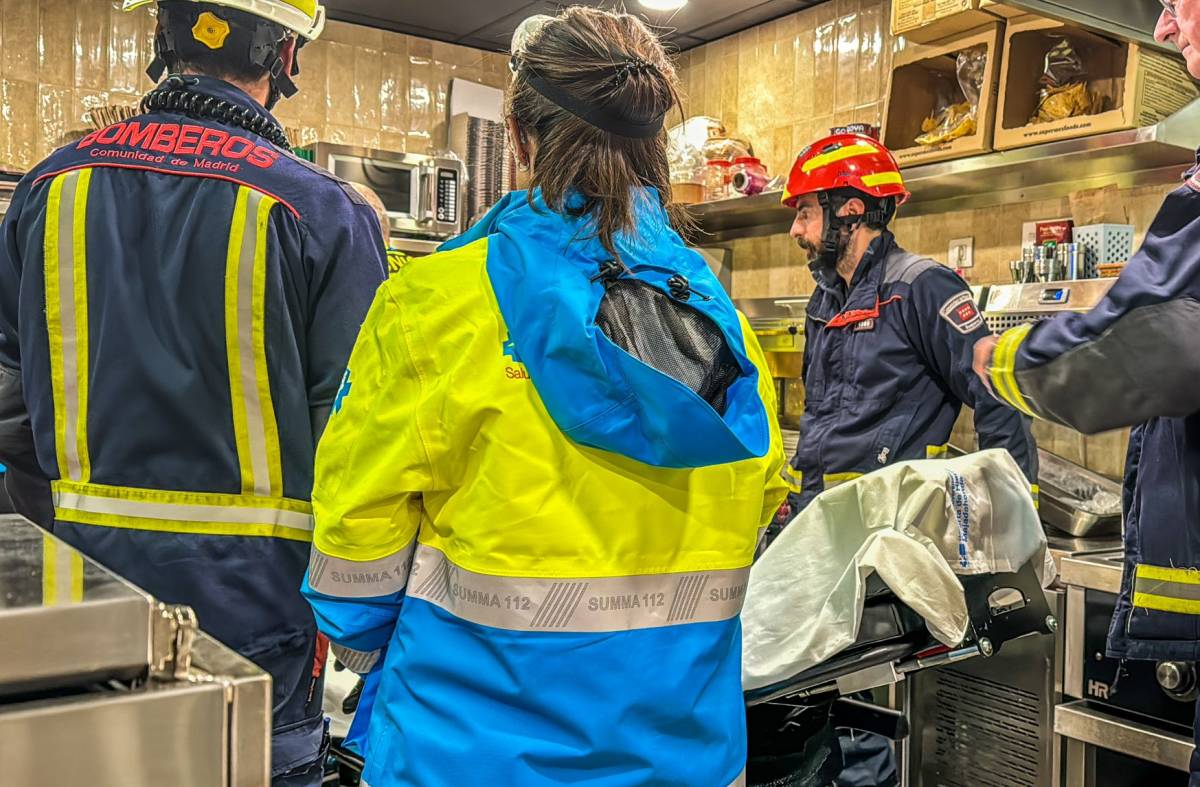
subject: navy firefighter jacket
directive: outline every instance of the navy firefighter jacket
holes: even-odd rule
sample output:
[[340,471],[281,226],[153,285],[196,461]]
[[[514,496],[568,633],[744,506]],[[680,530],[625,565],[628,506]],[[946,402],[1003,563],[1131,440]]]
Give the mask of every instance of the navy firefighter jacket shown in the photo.
[[[109,126],[57,151],[23,177],[0,231],[0,459],[51,484],[55,534],[164,601],[193,606],[201,628],[271,671],[275,680],[276,725],[304,722],[294,734],[305,739],[292,749],[316,755],[321,726],[294,707],[281,708],[297,690],[305,700],[313,667],[315,628],[310,608],[299,593],[314,529],[310,499],[316,441],[342,384],[346,362],[375,291],[385,277],[385,258],[376,216],[352,188],[254,133],[226,123],[158,110]],[[244,116],[270,115],[249,96],[228,83],[205,77],[185,77],[190,89],[230,103]],[[277,738],[276,769],[288,759]]]
[[822,490],[898,461],[945,456],[952,428],[963,405],[972,406],[981,448],[1006,448],[1035,484],[1038,460],[1027,417],[992,398],[972,370],[973,345],[988,332],[965,282],[947,267],[902,250],[886,230],[869,248],[854,274],[849,292],[841,279],[820,285],[808,305],[804,359],[805,404],[798,450],[785,474],[792,492],[789,498],[793,515],[804,508]]
[[1110,655],[1123,658],[1194,661],[1200,658],[1200,340],[1200,175],[1193,169],[1186,183],[1168,196],[1148,230],[1143,246],[1134,254],[1104,299],[1087,314],[1071,314],[1004,332],[994,352],[991,379],[994,393],[1030,414],[1089,434],[1132,425],[1124,488],[1125,572],[1108,642]]

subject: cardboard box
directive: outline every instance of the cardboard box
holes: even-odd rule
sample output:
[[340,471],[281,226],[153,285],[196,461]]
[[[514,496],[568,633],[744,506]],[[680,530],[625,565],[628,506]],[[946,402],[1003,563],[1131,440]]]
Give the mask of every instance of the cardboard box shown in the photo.
[[[889,80],[882,141],[893,153],[902,168],[991,152],[998,95],[999,61],[1004,25],[994,19],[991,24],[936,46],[910,45],[896,55]],[[975,133],[933,146],[919,145],[915,139],[922,134],[922,123],[934,113],[939,84],[952,87],[959,101],[965,101],[957,82],[957,54],[978,47],[987,48],[987,61],[977,111]]]
[[[1133,44],[1118,42],[1051,20],[1027,16],[1009,23],[1005,39],[1002,73],[994,143],[997,150],[1006,150],[1049,142],[1153,125],[1176,112],[1199,96],[1200,91],[1181,61],[1168,55]],[[1063,37],[1070,40],[1087,68],[1089,89],[1104,96],[1104,112],[1031,125],[1029,121],[1037,111],[1046,54],[1055,41]]]
[[920,44],[933,44],[963,34],[992,22],[998,17],[1005,18],[1024,14],[1020,10],[989,0],[893,0],[891,16],[891,31],[894,36],[903,36],[909,41]]

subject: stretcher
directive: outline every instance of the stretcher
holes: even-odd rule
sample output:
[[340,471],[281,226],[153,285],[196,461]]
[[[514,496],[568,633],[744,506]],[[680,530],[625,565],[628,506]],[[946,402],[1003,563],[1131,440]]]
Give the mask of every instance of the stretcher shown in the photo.
[[1024,636],[1053,634],[1058,625],[1039,580],[1036,563],[1032,560],[1016,572],[961,577],[970,620],[966,637],[955,647],[943,645],[932,637],[923,618],[898,599],[877,576],[870,576],[857,642],[829,660],[773,684],[745,692],[748,723],[748,784],[775,787],[828,787],[843,767],[835,728],[850,728],[878,734],[892,741],[902,741],[910,732],[904,714],[854,699],[848,695],[897,683],[912,673],[969,659],[992,657],[1006,643]]

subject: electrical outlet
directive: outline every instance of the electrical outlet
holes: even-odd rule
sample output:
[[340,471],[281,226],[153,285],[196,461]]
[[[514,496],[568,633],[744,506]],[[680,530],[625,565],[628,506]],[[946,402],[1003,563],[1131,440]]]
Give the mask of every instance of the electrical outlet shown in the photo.
[[974,264],[973,256],[974,242],[974,237],[969,237],[950,241],[949,248],[949,254],[947,260],[949,267],[957,269],[962,268],[971,268]]

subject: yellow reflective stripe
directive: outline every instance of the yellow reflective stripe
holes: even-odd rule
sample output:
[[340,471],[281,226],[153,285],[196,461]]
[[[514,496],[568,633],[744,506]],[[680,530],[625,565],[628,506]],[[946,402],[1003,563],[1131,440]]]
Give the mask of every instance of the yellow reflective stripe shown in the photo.
[[880,173],[868,174],[861,177],[864,186],[875,187],[882,185],[889,185],[896,184],[903,185],[902,175],[898,172],[884,172]]
[[930,445],[926,447],[926,459],[933,459],[942,458],[948,455],[949,451],[949,444],[943,444],[941,445]]
[[68,476],[71,472],[67,449],[66,427],[67,423],[65,384],[63,366],[63,338],[60,290],[60,239],[59,226],[63,188],[69,173],[54,178],[49,187],[45,219],[44,242],[44,267],[46,320],[48,333],[55,431],[56,458],[59,476]]
[[1029,416],[1034,416],[1032,409],[1028,406],[1016,380],[1015,373],[1015,359],[1021,345],[1032,328],[1033,324],[1025,324],[1009,330],[1002,335],[994,351],[991,372],[992,387],[996,394],[1015,408]]
[[55,419],[56,453],[59,476],[86,481],[90,476],[90,462],[87,441],[88,372],[89,368],[86,245],[86,209],[91,170],[82,168],[55,177],[49,189],[44,236],[45,298]]
[[239,314],[238,309],[238,299],[243,239],[248,195],[251,190],[240,186],[236,197],[227,252],[227,262],[225,282],[225,330],[232,412],[236,447],[241,477],[242,492],[253,493],[254,487],[253,471],[249,462],[250,450],[243,395],[240,347],[238,341]]
[[271,392],[266,355],[265,316],[265,302],[268,223],[271,210],[277,201],[262,194],[257,210],[256,231],[256,243],[254,253],[252,345],[258,394],[256,404],[260,411],[261,431],[266,453],[269,486],[266,493],[272,497],[281,497],[283,492],[282,464],[277,424]]
[[75,270],[73,291],[74,311],[76,322],[75,342],[77,397],[76,401],[75,428],[76,452],[79,464],[79,481],[90,481],[90,454],[87,441],[87,427],[89,392],[89,371],[90,367],[86,243],[86,223],[88,198],[92,169],[81,169],[78,173],[74,207],[73,240]]
[[57,518],[76,523],[120,528],[194,534],[274,537],[300,541],[311,541],[313,522],[311,505],[305,501],[214,493],[157,490],[62,482],[53,482],[52,487]]
[[282,467],[278,435],[265,352],[266,245],[269,213],[277,201],[245,186],[239,188],[232,218],[227,257],[225,298],[226,340],[234,430],[243,494],[278,498],[282,493]]
[[1156,595],[1147,593],[1135,593],[1133,597],[1133,604],[1134,608],[1146,609],[1183,614],[1200,614],[1200,600],[1182,599]]
[[1135,578],[1141,580],[1148,580],[1177,583],[1181,584],[1200,585],[1200,570],[1187,568],[1171,568],[1148,565],[1137,565],[1135,569]]
[[43,604],[48,606],[83,601],[83,560],[78,552],[48,536],[43,538]]
[[1032,484],[1030,488],[1031,494],[1035,508],[1036,509],[1040,509],[1040,486],[1036,484]]
[[802,472],[793,468],[789,465],[785,464],[781,471],[781,476],[790,491],[797,494],[802,493],[803,476]]
[[815,157],[806,162],[802,168],[802,172],[807,173],[824,166],[842,161],[851,158],[872,154],[877,151],[867,144],[855,143]]
[[826,474],[823,478],[826,488],[839,484],[854,480],[863,476],[864,474],[860,472],[846,472],[844,473]]

